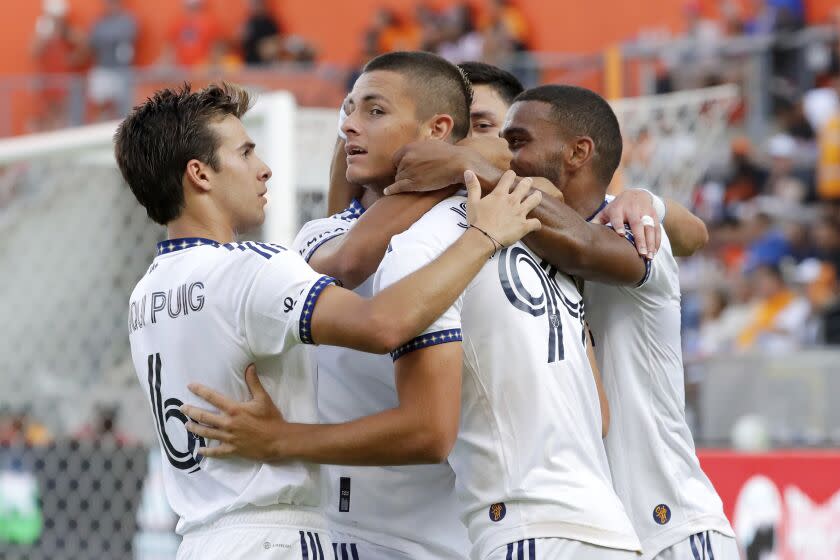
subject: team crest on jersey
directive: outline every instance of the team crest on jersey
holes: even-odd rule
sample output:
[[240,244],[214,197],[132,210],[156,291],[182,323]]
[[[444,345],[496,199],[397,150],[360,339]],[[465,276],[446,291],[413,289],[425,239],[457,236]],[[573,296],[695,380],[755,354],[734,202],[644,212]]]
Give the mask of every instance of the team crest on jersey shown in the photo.
[[504,503],[495,503],[490,506],[489,511],[489,516],[491,521],[496,522],[500,522],[505,517],[506,513],[506,507]]
[[[574,302],[566,297],[555,279],[558,270],[545,261],[539,263],[522,247],[506,248],[500,253],[498,271],[502,288],[508,300],[514,307],[535,317],[546,316],[548,325],[548,363],[563,361],[565,357],[561,312],[564,308],[570,316],[579,320],[581,324],[580,340],[585,345],[584,314],[583,301]],[[536,274],[539,284],[535,292],[530,291],[536,286],[527,287],[522,279],[522,272],[527,274],[529,270]]]
[[661,525],[665,525],[670,521],[671,517],[671,510],[667,505],[663,504],[659,504],[654,508],[653,513],[653,517],[655,522]]

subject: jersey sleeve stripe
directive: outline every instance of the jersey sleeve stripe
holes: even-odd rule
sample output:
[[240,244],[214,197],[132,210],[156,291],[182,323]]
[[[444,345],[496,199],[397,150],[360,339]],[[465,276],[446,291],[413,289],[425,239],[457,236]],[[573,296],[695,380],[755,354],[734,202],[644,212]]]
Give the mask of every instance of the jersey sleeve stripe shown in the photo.
[[393,361],[395,361],[406,354],[424,348],[445,343],[462,341],[462,332],[460,328],[456,328],[428,333],[417,337],[397,348],[390,353]]
[[314,344],[311,332],[311,323],[313,311],[318,298],[325,288],[336,283],[334,278],[327,276],[322,276],[310,289],[304,301],[299,324],[299,333],[301,342],[305,344]]
[[311,259],[314,254],[322,245],[331,240],[343,235],[347,233],[345,229],[331,235],[328,235],[321,239],[314,245],[311,247],[306,249],[306,254],[302,255],[307,263]]
[[[647,282],[649,278],[651,273],[652,259],[642,257],[645,263],[645,273],[643,277],[635,286],[637,288],[643,286]],[[625,237],[635,248],[636,246],[635,238],[629,228],[625,228]]]

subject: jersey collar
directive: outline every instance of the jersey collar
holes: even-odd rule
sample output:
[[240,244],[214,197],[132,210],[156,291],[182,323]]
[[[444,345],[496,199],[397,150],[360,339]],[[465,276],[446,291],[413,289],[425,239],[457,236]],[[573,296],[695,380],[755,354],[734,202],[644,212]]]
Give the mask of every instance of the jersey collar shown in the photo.
[[361,203],[358,199],[354,198],[351,201],[349,206],[344,210],[343,214],[345,214],[350,218],[356,219],[360,217],[365,212],[365,208],[363,207]]
[[217,242],[206,238],[194,237],[190,237],[188,238],[179,238],[166,240],[157,244],[157,255],[162,255],[190,248],[205,245],[209,245],[214,247],[218,247],[221,245]]
[[594,213],[587,218],[586,221],[589,222],[600,212],[608,205],[609,201],[609,199],[605,199]]

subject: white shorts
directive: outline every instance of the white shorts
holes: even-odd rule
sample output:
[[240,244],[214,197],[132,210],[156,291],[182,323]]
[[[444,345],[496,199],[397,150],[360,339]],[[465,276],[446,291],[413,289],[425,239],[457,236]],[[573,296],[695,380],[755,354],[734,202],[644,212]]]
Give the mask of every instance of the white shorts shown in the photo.
[[706,531],[690,536],[684,540],[664,550],[656,556],[654,560],[740,560],[741,556],[735,539],[715,531]]
[[393,547],[373,543],[346,533],[331,531],[332,545],[335,555],[335,560],[463,560],[467,558],[466,551],[462,554],[457,554],[444,550],[430,548],[419,543],[401,540],[399,545],[400,549]]
[[333,560],[332,545],[327,534],[314,531],[298,530],[286,527],[266,526],[243,527],[239,526],[191,533],[184,537],[178,551],[176,560]]
[[497,548],[487,556],[484,560],[636,560],[640,557],[638,553],[626,550],[607,548],[575,540],[556,538],[536,538],[522,540]]

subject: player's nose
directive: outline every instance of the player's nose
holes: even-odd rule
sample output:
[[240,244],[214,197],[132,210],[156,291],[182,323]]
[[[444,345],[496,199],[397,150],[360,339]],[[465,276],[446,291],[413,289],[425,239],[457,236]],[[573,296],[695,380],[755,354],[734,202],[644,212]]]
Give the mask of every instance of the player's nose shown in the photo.
[[346,136],[353,135],[358,135],[359,133],[357,118],[358,111],[354,110],[345,118],[341,125],[341,130]]
[[264,182],[271,178],[272,174],[272,172],[270,168],[266,164],[262,170],[261,170],[259,175],[259,179]]

